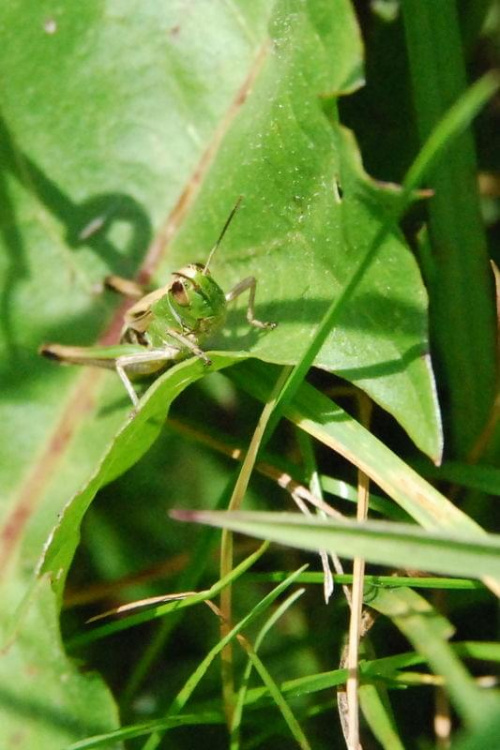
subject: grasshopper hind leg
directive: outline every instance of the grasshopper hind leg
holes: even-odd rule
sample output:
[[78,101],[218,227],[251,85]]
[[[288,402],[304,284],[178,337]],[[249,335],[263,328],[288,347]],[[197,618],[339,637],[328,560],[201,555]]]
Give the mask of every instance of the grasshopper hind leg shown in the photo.
[[107,275],[104,280],[104,286],[108,289],[113,291],[127,298],[132,299],[139,300],[148,292],[145,288],[136,282],[116,275]]

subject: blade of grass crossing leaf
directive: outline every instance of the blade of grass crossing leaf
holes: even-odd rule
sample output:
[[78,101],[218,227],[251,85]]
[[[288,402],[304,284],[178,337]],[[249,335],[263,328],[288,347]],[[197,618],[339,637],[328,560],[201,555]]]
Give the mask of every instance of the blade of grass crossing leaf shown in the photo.
[[340,313],[348,303],[355,289],[372,262],[384,238],[401,217],[408,206],[412,190],[420,185],[430,170],[449,144],[471,121],[477,113],[498,87],[498,81],[489,77],[485,77],[467,91],[449,114],[438,124],[408,172],[403,184],[403,189],[396,209],[388,220],[383,224],[368,248],[363,258],[338,296],[330,305],[316,331],[315,335],[302,358],[294,367],[282,391],[277,400],[261,445],[265,447],[279,420],[285,407],[290,403],[330,332],[334,327]]
[[498,73],[489,72],[485,74],[469,88],[447,112],[431,132],[408,171],[404,180],[403,185],[405,192],[409,193],[420,186],[439,161],[445,154],[452,141],[466,129],[484,106],[494,95],[500,87],[500,77]]
[[[397,728],[397,724],[389,696],[388,688],[390,680],[375,679],[372,685],[366,677],[365,666],[381,661],[376,656],[375,647],[370,639],[364,638],[360,646],[361,659],[359,667],[361,684],[359,690],[359,701],[364,716],[374,735],[378,739],[382,746],[388,750],[404,750]],[[370,621],[374,623],[374,619],[370,612]],[[393,679],[393,673],[389,677]]]
[[[347,669],[338,669],[323,673],[286,681],[280,685],[282,693],[291,697],[300,697],[308,694],[325,690],[330,690],[337,687],[346,681],[348,674]],[[267,688],[261,687],[249,689],[246,699],[246,705],[247,709],[255,704],[262,702],[268,703],[269,700]]]
[[155,732],[155,733],[151,735],[143,746],[141,750],[154,750],[158,747],[162,740],[162,735],[159,730]]
[[492,466],[478,465],[451,461],[443,463],[440,467],[435,467],[428,462],[418,461],[412,462],[412,467],[423,475],[433,480],[437,480],[460,485],[460,486],[472,489],[476,489],[487,494],[498,495],[500,486],[500,469]]
[[[420,665],[426,661],[425,654],[413,651],[363,662],[362,666],[363,674],[366,679],[376,679],[380,675],[390,675],[397,671]],[[459,657],[480,660],[488,662],[500,662],[500,644],[495,642],[482,642],[466,641],[464,642],[454,642],[450,643],[450,647]]]

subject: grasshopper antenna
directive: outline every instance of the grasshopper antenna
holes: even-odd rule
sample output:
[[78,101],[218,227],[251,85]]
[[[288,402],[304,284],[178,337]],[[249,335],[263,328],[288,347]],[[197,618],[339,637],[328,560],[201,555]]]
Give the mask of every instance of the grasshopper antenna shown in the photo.
[[240,195],[236,203],[230,213],[226,221],[218,239],[213,247],[210,252],[207,260],[204,267],[203,274],[204,276],[208,271],[209,265],[211,261],[214,254],[218,248],[221,242],[224,237],[227,230],[242,202],[243,196]]

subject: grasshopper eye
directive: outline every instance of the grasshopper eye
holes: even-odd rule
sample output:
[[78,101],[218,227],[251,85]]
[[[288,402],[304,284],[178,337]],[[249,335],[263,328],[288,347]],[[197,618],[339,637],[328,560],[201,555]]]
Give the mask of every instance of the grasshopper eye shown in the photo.
[[190,303],[190,301],[186,290],[185,285],[182,281],[177,280],[172,283],[170,290],[175,301],[178,305],[187,307]]

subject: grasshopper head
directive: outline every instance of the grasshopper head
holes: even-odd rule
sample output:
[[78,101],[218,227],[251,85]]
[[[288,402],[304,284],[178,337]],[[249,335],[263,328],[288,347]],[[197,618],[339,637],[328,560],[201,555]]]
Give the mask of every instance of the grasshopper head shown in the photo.
[[226,305],[226,299],[222,290],[212,277],[205,265],[199,264],[190,264],[173,274],[173,279],[168,290],[168,300],[170,309],[175,318],[185,328],[191,330],[207,330],[217,327],[224,320]]

